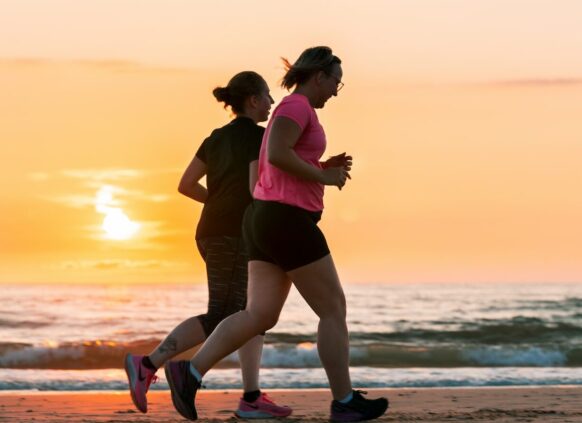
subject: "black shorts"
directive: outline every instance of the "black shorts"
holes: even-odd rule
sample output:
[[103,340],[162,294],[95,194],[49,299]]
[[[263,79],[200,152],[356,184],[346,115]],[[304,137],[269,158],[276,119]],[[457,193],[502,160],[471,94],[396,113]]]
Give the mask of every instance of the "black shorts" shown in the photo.
[[326,240],[317,223],[321,218],[321,212],[312,212],[298,207],[271,201],[254,200],[247,208],[243,221],[243,235],[247,249],[249,261],[256,260],[270,262],[282,268],[286,272],[311,263],[326,256],[330,253]]

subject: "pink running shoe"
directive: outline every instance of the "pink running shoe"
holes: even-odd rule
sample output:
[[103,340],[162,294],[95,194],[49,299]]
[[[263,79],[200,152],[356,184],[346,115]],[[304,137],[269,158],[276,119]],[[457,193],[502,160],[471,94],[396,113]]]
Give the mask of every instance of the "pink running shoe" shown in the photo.
[[147,399],[146,394],[152,382],[155,383],[158,379],[154,372],[142,365],[142,356],[127,354],[125,357],[125,369],[128,379],[131,396],[133,402],[137,409],[143,413],[147,413]]
[[260,397],[254,402],[248,402],[241,398],[240,400],[238,409],[235,411],[235,415],[241,418],[250,419],[260,419],[278,417],[287,417],[292,413],[292,409],[287,406],[280,406],[274,403],[266,393],[261,393]]

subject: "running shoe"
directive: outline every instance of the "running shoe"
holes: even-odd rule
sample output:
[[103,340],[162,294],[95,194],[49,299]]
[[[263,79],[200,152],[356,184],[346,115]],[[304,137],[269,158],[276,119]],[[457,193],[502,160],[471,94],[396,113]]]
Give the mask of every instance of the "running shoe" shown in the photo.
[[143,413],[147,413],[147,399],[146,394],[152,382],[155,383],[158,379],[154,371],[142,365],[142,360],[143,356],[128,354],[125,356],[124,365],[128,379],[130,392],[132,400],[137,409]]
[[198,390],[202,384],[190,373],[190,361],[182,361],[174,361],[168,362],[165,366],[165,375],[171,390],[172,401],[175,408],[182,417],[191,420],[197,420],[197,412],[195,406],[195,397]]
[[248,419],[260,419],[282,417],[287,417],[292,413],[292,409],[287,406],[278,406],[266,393],[262,393],[257,400],[253,402],[248,402],[241,398],[240,400],[238,409],[235,411],[235,415],[241,418]]
[[362,394],[367,394],[367,392],[355,390],[351,401],[346,404],[333,400],[331,406],[331,421],[336,422],[352,422],[375,419],[384,414],[389,404],[388,400],[385,398],[372,399],[374,400],[364,398]]

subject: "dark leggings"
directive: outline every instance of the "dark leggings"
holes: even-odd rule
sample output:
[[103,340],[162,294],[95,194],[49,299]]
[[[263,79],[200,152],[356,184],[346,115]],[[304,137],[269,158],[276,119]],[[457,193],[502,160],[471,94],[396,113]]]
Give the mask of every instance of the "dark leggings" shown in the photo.
[[197,246],[206,264],[209,294],[208,307],[207,313],[197,316],[201,323],[207,338],[221,321],[232,314],[245,309],[246,305],[248,272],[247,266],[248,258],[243,239],[238,237],[217,236],[208,237],[197,240]]

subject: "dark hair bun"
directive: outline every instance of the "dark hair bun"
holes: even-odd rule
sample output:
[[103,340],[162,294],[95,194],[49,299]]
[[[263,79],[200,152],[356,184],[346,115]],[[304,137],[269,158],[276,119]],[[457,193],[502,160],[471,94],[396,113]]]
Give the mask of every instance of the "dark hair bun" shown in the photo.
[[229,104],[231,96],[230,91],[228,87],[216,87],[212,92],[216,99],[220,102],[224,102],[227,104]]
[[218,102],[223,102],[225,108],[229,106],[231,107],[233,112],[237,114],[244,113],[245,101],[249,96],[260,95],[267,86],[266,82],[258,73],[251,71],[243,71],[233,76],[226,87],[217,87],[213,90],[213,94]]

